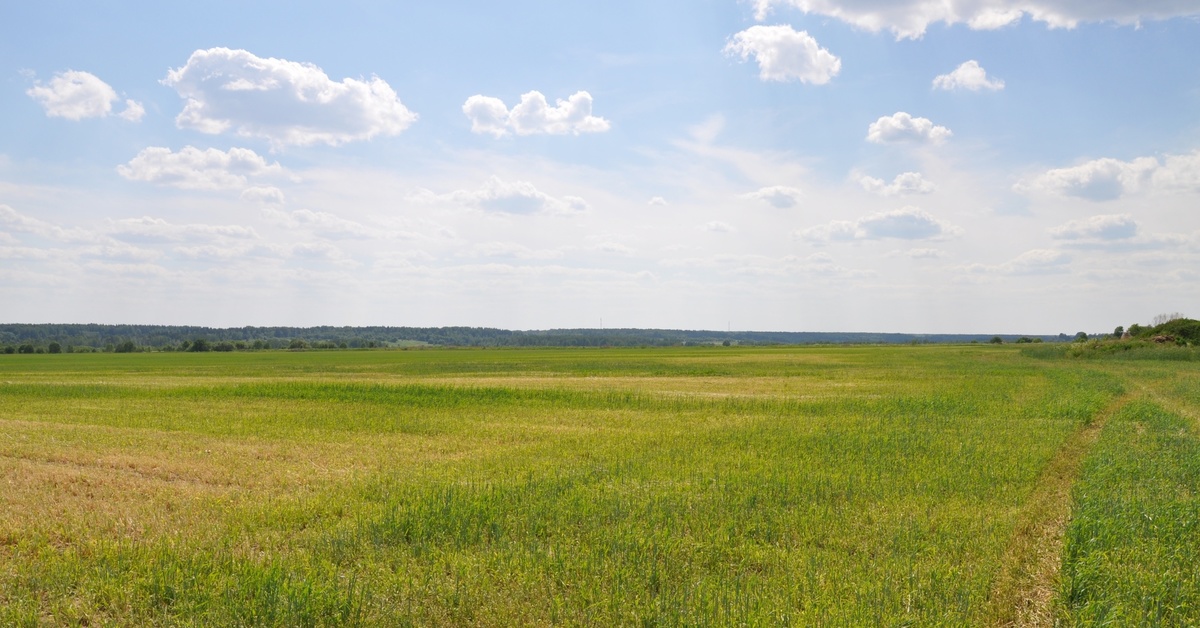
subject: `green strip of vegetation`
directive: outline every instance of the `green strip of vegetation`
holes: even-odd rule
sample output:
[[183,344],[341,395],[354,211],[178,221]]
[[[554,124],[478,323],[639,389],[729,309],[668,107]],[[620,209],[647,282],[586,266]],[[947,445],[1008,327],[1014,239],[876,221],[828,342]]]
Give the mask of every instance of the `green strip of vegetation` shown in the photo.
[[1192,626],[1200,624],[1200,499],[1200,435],[1193,421],[1147,400],[1130,403],[1107,426],[1091,456],[1085,462],[1083,473],[1074,493],[1074,515],[1067,531],[1059,604],[1062,620],[1069,625],[1156,626]]

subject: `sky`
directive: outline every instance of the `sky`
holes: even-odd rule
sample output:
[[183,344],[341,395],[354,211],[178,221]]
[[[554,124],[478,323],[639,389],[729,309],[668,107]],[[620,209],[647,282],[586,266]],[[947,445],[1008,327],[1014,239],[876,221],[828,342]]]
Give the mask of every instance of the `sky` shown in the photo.
[[1200,0],[644,0],[597,3],[548,1],[95,3],[50,1],[0,5],[0,322],[293,326],[336,325],[483,326],[513,329],[641,328],[938,333],[1068,333],[1109,330],[1173,311],[1200,318]]

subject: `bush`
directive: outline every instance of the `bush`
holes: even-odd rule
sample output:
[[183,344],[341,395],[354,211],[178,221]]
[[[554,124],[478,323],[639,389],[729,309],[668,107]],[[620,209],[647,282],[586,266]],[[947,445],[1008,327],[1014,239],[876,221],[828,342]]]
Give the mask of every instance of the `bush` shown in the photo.
[[1200,320],[1181,318],[1177,318],[1152,328],[1150,336],[1172,336],[1180,340],[1193,344],[1200,343]]
[[56,342],[52,342],[47,346],[48,353],[54,354],[58,354],[62,352],[62,349],[60,344]]

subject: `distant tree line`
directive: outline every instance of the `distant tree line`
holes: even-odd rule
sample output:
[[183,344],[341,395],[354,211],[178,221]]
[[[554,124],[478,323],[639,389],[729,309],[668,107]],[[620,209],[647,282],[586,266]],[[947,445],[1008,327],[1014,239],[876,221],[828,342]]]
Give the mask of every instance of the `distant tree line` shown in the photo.
[[1070,340],[1070,336],[994,336],[990,335],[811,332],[731,332],[696,330],[625,329],[564,329],[520,331],[478,327],[440,327],[432,328],[379,326],[357,327],[253,327],[217,328],[188,326],[70,324],[0,324],[0,347],[6,353],[102,352],[182,351],[186,352],[271,350],[396,348],[428,345],[458,347],[614,347],[707,345],[898,344],[995,342]]

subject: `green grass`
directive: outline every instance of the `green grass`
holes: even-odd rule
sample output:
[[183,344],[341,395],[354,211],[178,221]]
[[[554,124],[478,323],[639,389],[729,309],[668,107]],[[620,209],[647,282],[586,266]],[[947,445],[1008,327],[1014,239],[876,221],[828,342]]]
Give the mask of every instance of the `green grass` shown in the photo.
[[1168,411],[1150,400],[1129,404],[1106,430],[1092,455],[1085,462],[1084,472],[1075,492],[1075,517],[1068,528],[1061,595],[1064,617],[1070,625],[1195,625],[1200,617],[1200,466],[1200,434],[1193,419]]
[[[544,350],[460,350],[0,356],[0,487],[0,595],[0,625],[88,623],[127,625],[511,625],[516,624],[977,625],[991,622],[987,601],[1027,501],[1062,445],[1147,374],[1122,365],[1082,366],[1077,361],[1031,360],[1008,347],[705,348]],[[1188,404],[1196,371],[1156,365],[1156,393]]]

